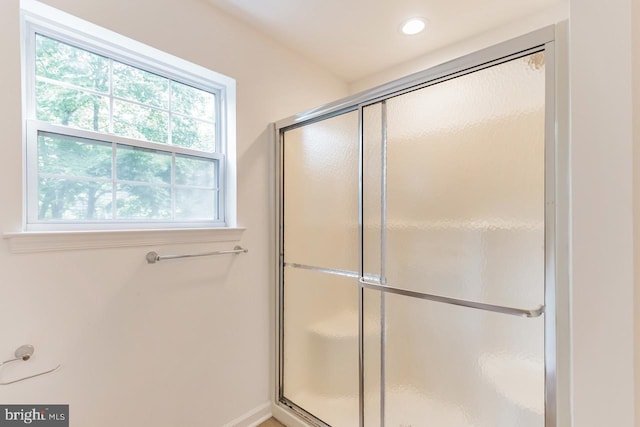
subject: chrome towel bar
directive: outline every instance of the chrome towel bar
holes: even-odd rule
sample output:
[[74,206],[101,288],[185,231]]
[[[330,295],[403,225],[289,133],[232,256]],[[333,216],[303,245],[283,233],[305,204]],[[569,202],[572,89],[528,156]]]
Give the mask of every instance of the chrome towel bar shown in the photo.
[[531,318],[540,317],[544,312],[544,306],[541,305],[534,309],[522,309],[495,305],[447,297],[408,290],[380,284],[363,279],[358,280],[365,288],[373,289],[381,291],[405,296],[427,300],[454,305],[494,312],[522,317]]
[[147,253],[146,257],[147,263],[152,264],[164,260],[184,258],[188,258],[208,256],[222,255],[227,254],[234,254],[247,253],[248,249],[243,248],[240,246],[236,246],[231,250],[226,250],[192,254],[168,255],[159,255],[157,252],[153,251]]

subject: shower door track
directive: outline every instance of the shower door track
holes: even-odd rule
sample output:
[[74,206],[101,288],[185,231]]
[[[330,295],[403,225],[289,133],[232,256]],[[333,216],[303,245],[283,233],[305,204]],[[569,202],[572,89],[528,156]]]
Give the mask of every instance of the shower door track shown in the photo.
[[[284,233],[283,154],[284,132],[349,112],[358,111],[359,119],[359,201],[358,205],[359,225],[359,272],[335,270],[299,264],[285,263],[290,267],[319,271],[358,279],[359,385],[359,427],[364,427],[364,321],[363,316],[364,290],[370,288],[381,292],[383,310],[385,293],[393,293],[411,297],[523,317],[538,317],[544,314],[544,327],[545,427],[557,427],[557,391],[556,298],[557,286],[556,257],[561,256],[565,260],[565,250],[559,256],[556,250],[556,187],[557,183],[556,160],[557,146],[556,75],[555,48],[556,26],[549,26],[539,30],[372,89],[282,120],[275,124],[276,156],[276,192],[277,226],[276,251],[278,258],[276,297],[276,353],[274,406],[287,408],[306,423],[323,427],[332,427],[284,396],[283,383],[284,328],[283,324],[284,308],[283,289],[284,265]],[[524,309],[498,306],[422,293],[390,286],[378,277],[365,276],[363,253],[363,108],[387,99],[458,77],[514,59],[544,51],[546,64],[544,181],[545,219],[544,236],[545,262],[544,305],[531,309]],[[384,427],[384,394],[381,398],[381,426]]]

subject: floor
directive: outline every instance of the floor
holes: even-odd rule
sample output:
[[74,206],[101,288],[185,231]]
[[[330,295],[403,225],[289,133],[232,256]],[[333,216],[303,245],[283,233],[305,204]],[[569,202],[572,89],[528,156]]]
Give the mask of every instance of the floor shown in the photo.
[[286,427],[273,418],[272,418],[257,426],[260,427]]

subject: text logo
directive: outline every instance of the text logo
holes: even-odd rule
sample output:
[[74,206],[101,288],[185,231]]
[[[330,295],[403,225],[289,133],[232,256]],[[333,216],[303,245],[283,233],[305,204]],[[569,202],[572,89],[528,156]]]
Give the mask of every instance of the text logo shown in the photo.
[[0,427],[11,426],[58,427],[69,427],[69,405],[0,405]]

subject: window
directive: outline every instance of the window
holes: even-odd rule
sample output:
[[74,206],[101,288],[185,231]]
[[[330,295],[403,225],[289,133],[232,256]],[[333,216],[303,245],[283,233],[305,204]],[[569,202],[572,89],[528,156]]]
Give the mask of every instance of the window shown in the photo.
[[[234,80],[113,33],[35,2],[28,3],[48,10],[46,18],[23,8],[23,48],[24,108],[26,144],[26,230],[46,230],[207,227],[233,226],[235,179],[234,121],[235,87]],[[56,20],[49,13],[57,14]]]

